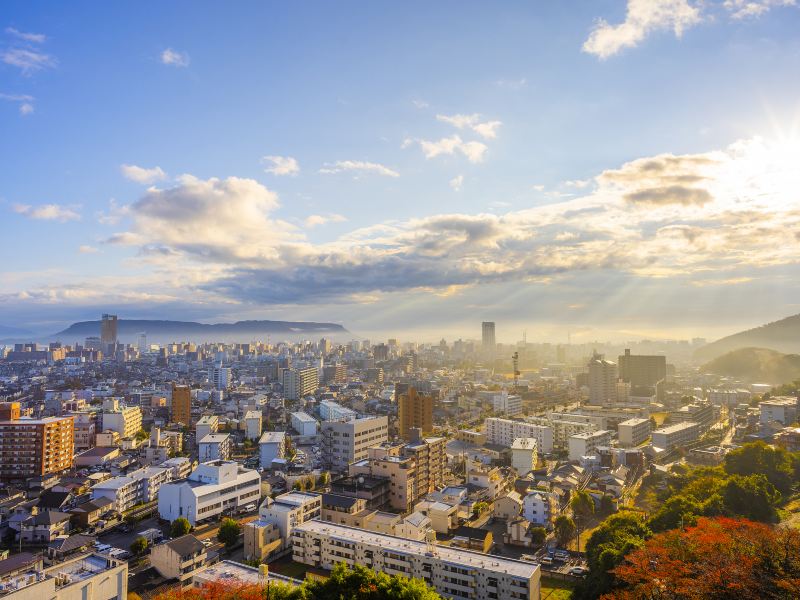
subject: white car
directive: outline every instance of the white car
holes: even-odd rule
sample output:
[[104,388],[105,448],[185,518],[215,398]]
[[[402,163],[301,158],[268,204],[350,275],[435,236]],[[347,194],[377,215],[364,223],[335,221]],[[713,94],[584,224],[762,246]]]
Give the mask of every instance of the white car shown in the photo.
[[575,566],[570,569],[569,572],[571,575],[580,576],[584,576],[588,574],[589,573],[589,569],[585,567],[581,566]]

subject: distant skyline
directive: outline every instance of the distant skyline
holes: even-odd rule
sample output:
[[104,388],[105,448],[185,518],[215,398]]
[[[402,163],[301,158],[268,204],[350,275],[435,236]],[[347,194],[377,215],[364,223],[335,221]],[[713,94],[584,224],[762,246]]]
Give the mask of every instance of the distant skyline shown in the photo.
[[531,340],[572,341],[718,337],[800,312],[800,35],[800,3],[793,0],[589,0],[582,2],[293,4],[176,2],[157,5],[5,2],[0,23],[0,326],[45,333],[110,312],[126,318],[227,322],[254,319],[339,322],[355,334],[432,340],[438,336],[480,338],[481,321],[496,321],[498,341]]

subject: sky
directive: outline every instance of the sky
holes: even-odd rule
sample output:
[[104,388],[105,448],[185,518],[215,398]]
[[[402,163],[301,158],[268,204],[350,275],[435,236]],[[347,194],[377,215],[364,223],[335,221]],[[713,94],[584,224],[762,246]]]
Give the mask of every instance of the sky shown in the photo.
[[220,323],[253,318],[340,322],[356,335],[410,338],[479,337],[481,320],[497,321],[498,341],[567,341],[716,337],[800,312],[800,3],[796,0],[578,0],[569,2],[171,2],[167,3],[3,2],[0,21],[0,333],[19,329],[40,334],[111,311],[123,318],[160,318]]

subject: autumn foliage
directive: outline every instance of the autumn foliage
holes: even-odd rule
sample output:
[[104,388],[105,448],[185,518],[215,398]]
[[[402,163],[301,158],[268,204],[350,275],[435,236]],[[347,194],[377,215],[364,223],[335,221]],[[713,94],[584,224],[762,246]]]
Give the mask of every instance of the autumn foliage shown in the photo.
[[794,529],[773,527],[749,521],[722,517],[713,519],[701,517],[693,527],[668,531],[654,536],[641,547],[627,555],[624,562],[614,569],[618,589],[601,598],[627,600],[698,600],[708,598],[738,600],[785,600],[800,598],[800,532]]

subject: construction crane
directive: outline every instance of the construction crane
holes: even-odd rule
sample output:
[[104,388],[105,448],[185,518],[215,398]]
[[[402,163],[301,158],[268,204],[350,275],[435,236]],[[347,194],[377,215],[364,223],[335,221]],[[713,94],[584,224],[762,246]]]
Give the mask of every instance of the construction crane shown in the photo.
[[518,389],[518,385],[520,373],[519,368],[519,355],[516,350],[512,356],[513,366],[514,389],[515,393]]

